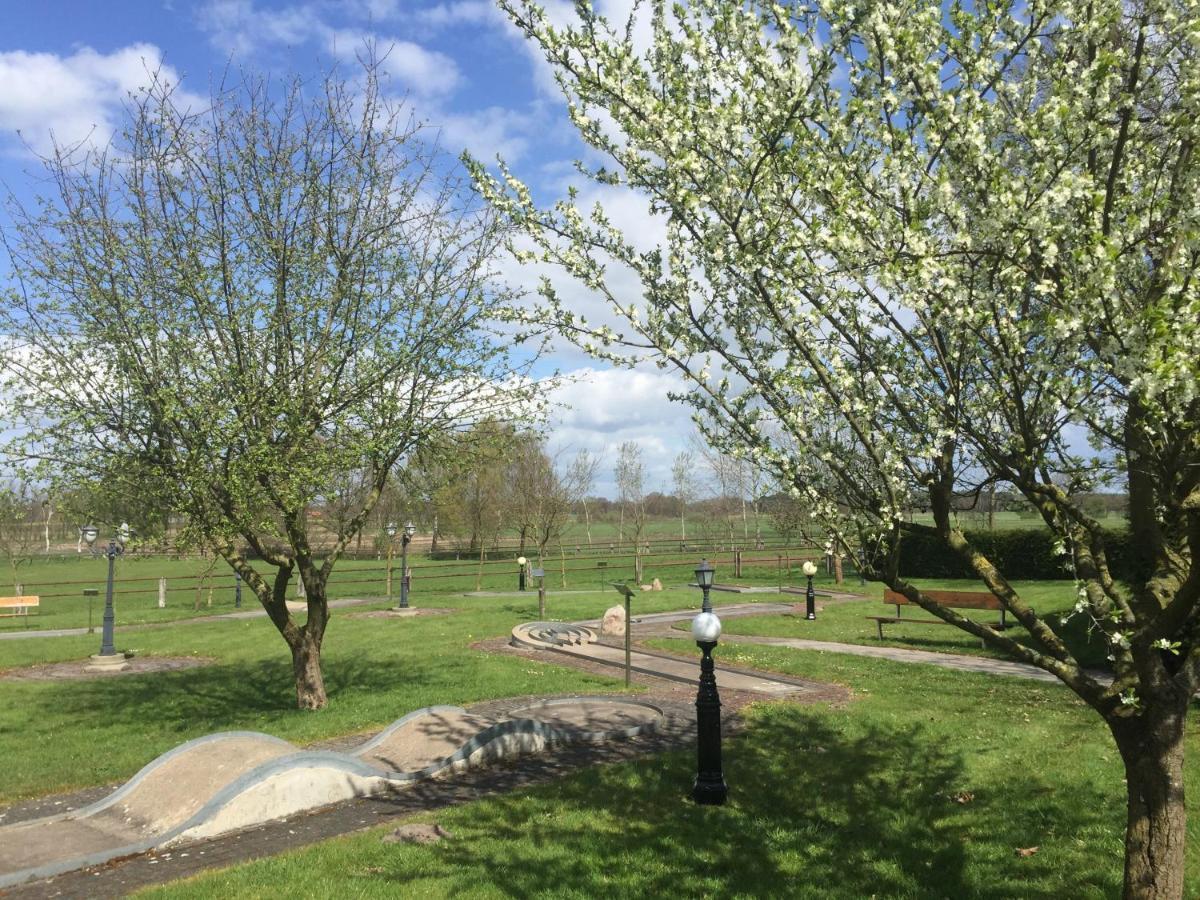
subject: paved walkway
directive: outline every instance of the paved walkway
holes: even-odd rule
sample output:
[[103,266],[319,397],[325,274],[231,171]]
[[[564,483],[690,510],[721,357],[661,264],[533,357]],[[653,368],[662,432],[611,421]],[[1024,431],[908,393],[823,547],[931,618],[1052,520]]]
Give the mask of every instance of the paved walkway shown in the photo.
[[[1058,683],[1056,677],[1035,666],[1019,662],[985,657],[882,646],[863,645],[826,641],[746,635],[725,635],[721,644],[748,643],[884,659],[895,662],[931,665],[956,670]],[[719,685],[732,689],[777,696],[804,690],[806,682],[791,682],[779,675],[768,676],[748,670],[722,666],[719,662],[716,669]],[[639,649],[631,652],[631,667],[635,672],[682,681],[695,682],[697,665],[692,661]],[[643,615],[632,620],[634,641],[655,637],[682,638],[686,634],[670,625],[695,617],[694,610]],[[624,669],[624,648],[608,642],[551,648],[553,652],[588,660],[612,667]],[[717,607],[713,610],[722,618],[790,612],[795,608],[792,604],[753,603]],[[853,595],[827,595],[827,599],[862,599]],[[600,620],[589,620],[577,624],[596,629]]]
[[[814,692],[818,689],[814,683],[781,675],[763,673],[723,665],[717,657],[716,673],[720,688],[774,697]],[[521,641],[521,646],[578,659],[623,671],[626,665],[623,641],[618,639],[572,644],[550,644],[539,641],[522,627],[513,630],[514,641]],[[667,655],[639,648],[630,652],[630,668],[632,672],[694,685],[698,677],[696,660]],[[669,624],[693,618],[696,610],[688,610],[644,615],[633,620],[635,638],[640,636],[639,631],[668,629]],[[790,604],[748,603],[715,608],[716,613],[725,618],[785,612],[794,609]],[[591,620],[578,625],[592,629],[598,626],[598,620]]]
[[[1031,679],[1046,682],[1060,683],[1057,677],[1035,666],[1015,661],[975,656],[883,646],[851,644],[838,642],[737,634],[723,636],[721,644],[743,643],[789,647],[794,649],[834,653],[882,659],[903,663],[932,665],[955,670]],[[694,613],[670,613],[654,617],[648,616],[634,620],[634,638],[643,640],[650,637],[684,638],[686,634],[668,625],[689,618]],[[794,606],[779,604],[752,604],[745,607],[722,607],[715,610],[720,617],[790,611]],[[1104,672],[1091,672],[1094,678],[1107,679],[1112,677]]]
[[923,664],[964,671],[1033,679],[1041,681],[1058,682],[1058,678],[1035,666],[1013,661],[946,653],[916,650],[883,646],[858,645],[824,641],[742,635],[728,635],[723,643],[746,643],[783,646],[799,649],[885,659],[894,662]]
[[[120,624],[116,626],[118,632],[151,628],[159,628],[185,624],[203,623],[218,620],[238,620],[264,618],[268,615],[262,607],[238,612],[184,618],[163,622]],[[80,628],[10,631],[0,632],[0,640],[59,637],[85,635],[91,633],[99,634],[100,628],[96,627],[92,633],[86,628]],[[346,599],[329,601],[329,607],[333,609],[351,607],[386,601],[384,597]]]

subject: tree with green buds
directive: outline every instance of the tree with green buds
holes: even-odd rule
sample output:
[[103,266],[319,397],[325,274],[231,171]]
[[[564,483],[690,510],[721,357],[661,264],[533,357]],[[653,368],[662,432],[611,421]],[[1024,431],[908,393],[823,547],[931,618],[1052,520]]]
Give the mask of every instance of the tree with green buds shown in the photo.
[[[326,587],[334,566],[363,527],[395,472],[422,445],[488,417],[530,410],[536,385],[515,369],[492,327],[509,294],[494,281],[492,263],[501,235],[496,218],[454,174],[402,105],[389,101],[370,60],[349,80],[274,83],[251,76],[194,107],[160,78],[130,99],[124,128],[107,148],[60,148],[45,160],[47,194],[28,207],[11,202],[13,226],[4,235],[16,286],[0,310],[5,355],[7,416],[17,427],[10,454],[41,465],[39,480],[104,485],[109,492],[158,498],[185,518],[195,543],[215,549],[254,592],[291,651],[298,705],[311,710],[327,704],[320,656],[329,616]],[[286,602],[295,578],[303,588],[307,616],[295,619]],[[337,493],[342,514],[321,524],[309,514]]]

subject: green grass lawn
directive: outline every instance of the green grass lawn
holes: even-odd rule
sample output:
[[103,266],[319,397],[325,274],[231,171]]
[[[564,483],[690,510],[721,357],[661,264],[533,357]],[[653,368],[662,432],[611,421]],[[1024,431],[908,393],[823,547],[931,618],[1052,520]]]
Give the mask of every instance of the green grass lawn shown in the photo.
[[[725,643],[718,656],[753,666],[850,686],[854,699],[843,707],[761,704],[748,711],[748,729],[724,745],[729,804],[719,808],[697,808],[689,798],[695,755],[688,751],[583,771],[563,781],[418,817],[447,827],[454,837],[431,846],[384,844],[378,828],[145,892],[146,897],[591,897],[864,897],[1106,898],[1120,891],[1124,818],[1123,775],[1118,755],[1101,721],[1063,687],[824,653]],[[1196,820],[1200,745],[1191,737],[1186,775],[1193,824]],[[1195,823],[1189,829],[1188,896],[1200,889],[1200,837]],[[690,640],[656,642],[672,651],[695,652]]]
[[[536,592],[513,598],[414,597],[416,604],[455,608],[456,614],[401,619],[353,618],[354,611],[334,611],[322,657],[330,706],[316,714],[296,711],[289,652],[267,619],[191,623],[153,629],[117,631],[116,646],[143,655],[198,656],[215,658],[215,665],[175,672],[68,681],[1,680],[0,689],[0,802],[124,779],[159,754],[184,741],[210,732],[235,729],[260,730],[302,743],[380,727],[414,709],[433,704],[466,704],[505,696],[620,690],[619,676],[601,679],[572,669],[472,650],[472,642],[507,634],[514,625],[538,618]],[[0,669],[84,658],[98,650],[99,636],[0,640]],[[620,599],[612,590],[604,593],[547,597],[548,617],[568,619],[596,618]],[[653,612],[699,604],[695,589],[638,594],[633,603],[637,612]]]
[[[722,623],[725,636],[747,635],[811,639],[880,646],[876,624],[868,616],[894,615],[896,607],[882,603],[883,588],[876,584],[861,588],[852,582],[851,588],[865,592],[873,599],[832,603],[823,608],[815,621],[805,620],[802,606],[794,613],[729,618]],[[1076,597],[1075,583],[1068,581],[1015,581],[1013,586],[1064,639],[1084,665],[1102,667],[1108,663],[1106,643],[1090,632],[1083,616],[1071,616],[1062,624],[1060,616],[1072,610]],[[991,648],[982,647],[979,639],[950,625],[885,624],[883,646],[985,656],[1008,659],[1007,655]],[[920,585],[926,589],[949,590],[987,590],[982,585],[963,580],[920,580]],[[958,610],[961,614],[981,622],[998,622],[998,612],[982,610]],[[1004,633],[1029,646],[1033,643],[1027,631],[1017,624]],[[927,621],[933,617],[917,606],[903,607],[902,615]],[[691,626],[680,623],[680,630]]]

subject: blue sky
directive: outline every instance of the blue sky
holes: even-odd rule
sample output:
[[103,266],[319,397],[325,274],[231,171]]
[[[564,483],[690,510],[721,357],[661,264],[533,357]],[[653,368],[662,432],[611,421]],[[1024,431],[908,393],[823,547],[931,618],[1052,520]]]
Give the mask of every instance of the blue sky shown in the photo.
[[[60,141],[105,137],[119,116],[122,99],[146,79],[147,70],[162,65],[190,92],[204,97],[228,65],[274,74],[315,73],[352,56],[368,39],[387,52],[386,70],[421,119],[440,129],[442,144],[456,156],[463,148],[488,161],[499,152],[542,198],[561,197],[575,157],[583,153],[546,66],[489,0],[317,0],[292,2],[257,0],[26,0],[0,0],[0,182],[24,195],[37,165],[29,150],[47,147],[52,131]],[[563,408],[551,426],[552,446],[568,454],[581,447],[606,456],[598,491],[611,494],[616,446],[627,439],[642,444],[647,464],[647,490],[670,490],[670,464],[693,430],[686,410],[667,401],[666,390],[679,385],[673,375],[656,370],[618,371],[564,347],[550,362],[576,378],[555,394]],[[639,205],[626,198],[613,209],[613,220],[640,229],[646,218]],[[533,288],[536,274],[515,265],[504,267],[512,284]],[[602,0],[598,5],[616,18],[629,8],[629,0]],[[570,3],[552,0],[545,4],[555,17],[570,17]],[[589,303],[577,289],[563,282],[563,291]]]

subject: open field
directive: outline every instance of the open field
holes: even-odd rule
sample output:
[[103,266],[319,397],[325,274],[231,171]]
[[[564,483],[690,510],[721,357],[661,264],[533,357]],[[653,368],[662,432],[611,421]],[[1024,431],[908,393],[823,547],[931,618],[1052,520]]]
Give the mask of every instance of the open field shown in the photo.
[[[428,846],[383,844],[379,828],[143,893],[153,898],[354,896],[359,897],[659,897],[663,896],[860,898],[864,897],[1107,898],[1119,893],[1124,816],[1122,766],[1101,722],[1063,687],[820,653],[725,643],[717,656],[748,665],[849,685],[855,698],[843,708],[761,704],[751,709],[747,731],[725,744],[725,770],[731,798],[725,807],[696,807],[688,798],[696,760],[689,751],[584,771],[562,782],[425,815],[410,821],[437,821],[454,837]],[[1200,828],[1189,827],[1188,896],[1200,889]],[[1187,774],[1190,798],[1200,789],[1200,742],[1191,738]],[[661,648],[692,653],[691,641],[657,641]],[[1194,824],[1200,803],[1189,803]]]

